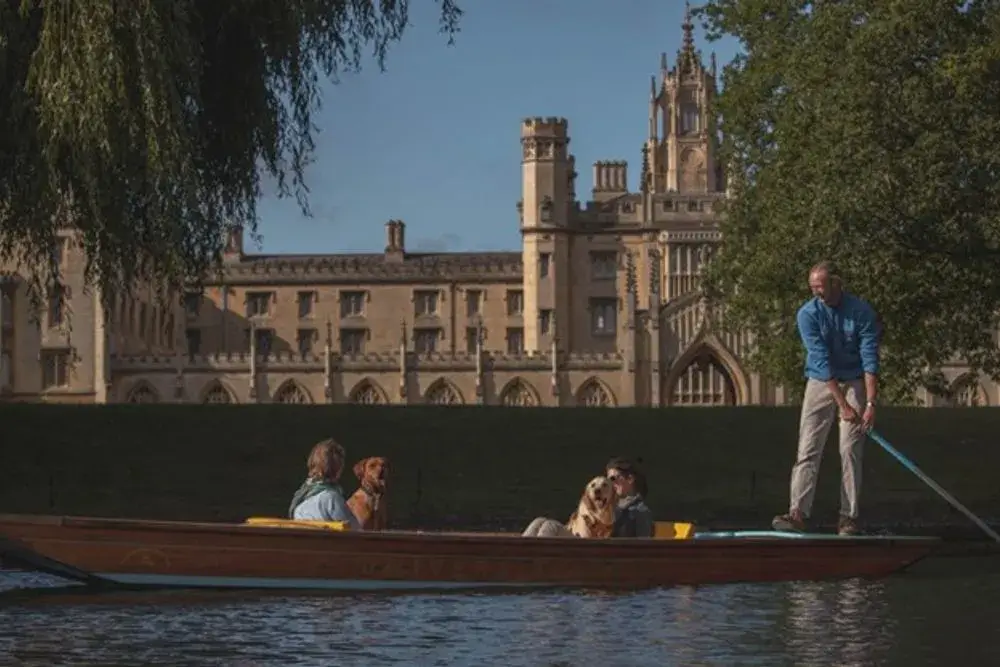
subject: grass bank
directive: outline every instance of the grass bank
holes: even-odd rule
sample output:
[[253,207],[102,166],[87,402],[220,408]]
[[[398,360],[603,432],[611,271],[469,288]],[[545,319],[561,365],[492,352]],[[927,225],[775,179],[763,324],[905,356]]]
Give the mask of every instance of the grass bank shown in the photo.
[[[521,527],[536,514],[568,517],[584,484],[612,456],[642,457],[651,485],[649,502],[660,519],[687,519],[715,527],[762,525],[787,506],[788,478],[796,443],[798,414],[796,408],[616,409],[514,409],[494,407],[418,407],[254,405],[250,406],[150,405],[78,406],[7,404],[0,406],[0,512],[55,513],[199,520],[240,520],[249,515],[282,515],[304,472],[304,459],[313,442],[332,435],[347,446],[349,463],[373,453],[390,457],[394,467],[390,511],[394,526]],[[878,430],[979,515],[1000,518],[1000,409],[881,409]],[[865,455],[863,509],[867,521],[883,525],[970,525],[967,521],[870,440]],[[839,463],[833,433],[823,463],[815,513],[816,519],[834,522],[839,502]],[[348,471],[343,481],[349,493],[358,483]]]

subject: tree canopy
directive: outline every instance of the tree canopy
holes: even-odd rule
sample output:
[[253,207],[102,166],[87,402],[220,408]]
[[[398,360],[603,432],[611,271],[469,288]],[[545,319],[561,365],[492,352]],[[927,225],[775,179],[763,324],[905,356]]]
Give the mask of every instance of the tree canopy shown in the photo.
[[[29,277],[34,294],[55,278],[52,251],[57,230],[66,224],[79,231],[88,260],[87,277],[108,293],[131,287],[138,279],[179,287],[187,277],[204,275],[219,258],[229,225],[241,225],[253,235],[257,227],[256,205],[265,173],[277,183],[280,196],[296,196],[304,212],[309,213],[304,172],[312,153],[321,78],[358,70],[368,48],[382,68],[390,45],[401,39],[408,22],[409,0],[179,0],[48,2],[37,0],[0,0],[0,260],[42,269]],[[439,0],[441,29],[452,40],[462,14],[455,0]]]
[[700,10],[712,40],[726,34],[742,41],[742,53],[724,69],[716,106],[731,195],[723,205],[723,244],[705,273],[707,295],[725,304],[726,325],[753,333],[757,342],[749,364],[771,379],[794,387],[801,383],[804,356],[795,325],[795,311],[808,296],[807,268],[824,258],[840,264],[848,290],[870,301],[884,321],[882,380],[885,397],[905,402],[921,387],[944,393],[941,365],[955,359],[996,378],[1000,368],[996,337],[1000,299],[1000,5],[996,0],[708,0]]

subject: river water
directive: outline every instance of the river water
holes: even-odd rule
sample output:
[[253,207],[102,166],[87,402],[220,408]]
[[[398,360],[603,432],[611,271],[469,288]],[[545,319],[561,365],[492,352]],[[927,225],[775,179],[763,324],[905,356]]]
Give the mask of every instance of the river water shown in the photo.
[[351,596],[192,592],[81,594],[74,591],[37,594],[37,587],[52,587],[58,581],[34,574],[0,572],[0,665],[161,665],[306,666],[403,665],[664,667],[671,666],[905,666],[986,667],[1000,664],[1000,561],[995,557],[949,562],[946,567],[918,569],[883,580],[685,587],[626,594],[553,592],[524,594],[372,595]]

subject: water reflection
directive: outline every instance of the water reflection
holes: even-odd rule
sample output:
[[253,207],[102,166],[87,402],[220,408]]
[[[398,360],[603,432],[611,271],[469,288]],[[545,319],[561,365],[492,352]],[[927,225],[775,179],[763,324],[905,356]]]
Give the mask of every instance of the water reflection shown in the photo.
[[885,651],[895,640],[895,626],[889,612],[884,583],[855,579],[836,583],[835,585],[803,582],[787,589],[785,600],[787,615],[781,635],[787,656],[794,664],[803,666],[835,664],[845,667],[859,667],[884,663]]
[[[976,640],[965,645],[976,653],[955,664],[995,664],[996,645],[986,640],[995,610],[987,601],[1000,595],[1000,576],[964,588],[951,581],[910,579],[674,588],[633,594],[587,592],[504,595],[377,596],[290,596],[286,594],[185,592],[39,596],[33,599],[0,598],[0,664],[39,665],[145,664],[306,665],[579,665],[595,663],[608,666],[791,665],[796,667],[939,664],[922,658],[946,655],[957,659],[953,646],[930,628],[955,625],[956,615],[970,613],[961,623]],[[0,588],[13,586],[11,576],[0,573]]]

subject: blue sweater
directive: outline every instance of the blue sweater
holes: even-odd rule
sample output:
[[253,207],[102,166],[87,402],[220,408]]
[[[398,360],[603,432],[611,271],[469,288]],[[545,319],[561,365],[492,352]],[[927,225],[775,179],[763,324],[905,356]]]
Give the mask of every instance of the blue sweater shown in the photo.
[[844,291],[840,303],[835,307],[827,306],[816,296],[801,306],[797,314],[797,324],[801,338],[806,350],[805,377],[821,381],[837,380],[844,381],[860,379],[865,373],[877,374],[879,369],[879,325],[875,311],[867,302]]
[[347,522],[351,530],[361,530],[361,524],[347,505],[342,494],[338,491],[331,489],[325,489],[308,497],[297,505],[292,512],[292,518],[296,520],[341,521]]

